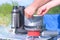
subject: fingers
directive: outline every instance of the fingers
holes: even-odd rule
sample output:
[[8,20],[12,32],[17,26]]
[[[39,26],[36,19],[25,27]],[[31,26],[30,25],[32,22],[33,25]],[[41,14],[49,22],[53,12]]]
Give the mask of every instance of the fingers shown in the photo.
[[37,12],[38,13],[36,14],[41,16],[42,9],[41,11],[40,8],[39,8]]
[[31,18],[32,16],[31,12],[26,12],[26,10],[23,12],[25,12],[25,16],[28,18]]
[[48,9],[44,7],[40,8],[39,8],[37,12],[37,15],[43,16],[44,15],[48,12]]
[[30,7],[25,8],[24,13],[25,11],[25,15],[27,18],[31,18],[35,12],[37,10],[33,7],[29,6]]
[[40,14],[41,16],[45,15],[48,11],[46,8],[45,11],[44,11]]

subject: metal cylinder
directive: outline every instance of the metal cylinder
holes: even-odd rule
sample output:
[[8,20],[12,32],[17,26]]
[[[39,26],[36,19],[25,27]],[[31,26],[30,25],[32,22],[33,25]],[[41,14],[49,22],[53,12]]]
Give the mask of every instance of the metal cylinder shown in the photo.
[[40,34],[43,36],[49,36],[53,37],[58,35],[60,33],[57,31],[44,31]]
[[26,18],[26,16],[24,21],[26,21],[24,23],[26,31],[27,30],[39,30],[43,27],[41,27],[43,24],[43,16],[35,15],[34,14],[32,18]]
[[19,14],[17,9],[19,8],[17,6],[13,6],[13,8],[11,16],[12,16],[11,25],[12,28],[18,28],[19,26]]

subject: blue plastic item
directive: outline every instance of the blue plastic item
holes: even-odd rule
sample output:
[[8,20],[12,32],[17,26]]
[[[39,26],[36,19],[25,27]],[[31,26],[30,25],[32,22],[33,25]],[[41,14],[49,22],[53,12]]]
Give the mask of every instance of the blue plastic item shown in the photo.
[[46,24],[46,29],[49,30],[53,30],[60,31],[60,14],[47,14],[45,15],[44,16],[44,24]]

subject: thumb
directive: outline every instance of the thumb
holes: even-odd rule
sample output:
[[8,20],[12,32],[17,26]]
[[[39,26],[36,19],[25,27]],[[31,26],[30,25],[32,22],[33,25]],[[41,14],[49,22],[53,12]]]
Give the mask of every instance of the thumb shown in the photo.
[[50,9],[46,9],[42,10],[43,11],[39,14],[42,16],[45,15],[48,11]]
[[43,11],[39,14],[42,16],[46,14],[48,10],[46,9],[42,10]]
[[37,13],[38,15],[42,16],[48,11],[45,9],[40,9],[40,7]]

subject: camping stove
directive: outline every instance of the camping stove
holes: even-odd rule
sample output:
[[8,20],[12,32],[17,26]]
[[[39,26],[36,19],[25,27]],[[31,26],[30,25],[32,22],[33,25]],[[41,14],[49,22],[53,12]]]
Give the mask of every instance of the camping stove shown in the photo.
[[28,32],[28,35],[31,36],[39,36],[41,31],[42,31],[42,26],[43,28],[42,24],[43,26],[43,16],[35,15],[34,15],[30,18],[26,18],[25,16],[25,22],[24,20],[25,24],[24,22],[25,28]]

